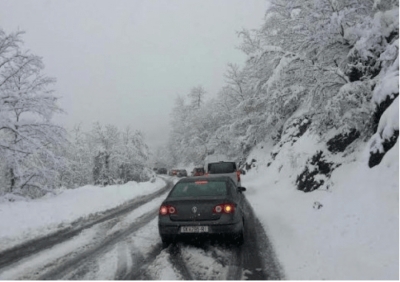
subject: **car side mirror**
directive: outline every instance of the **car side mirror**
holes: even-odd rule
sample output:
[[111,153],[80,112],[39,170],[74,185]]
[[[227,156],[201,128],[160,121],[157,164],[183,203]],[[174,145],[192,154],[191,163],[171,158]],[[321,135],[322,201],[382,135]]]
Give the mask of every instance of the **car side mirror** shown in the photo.
[[246,188],[244,187],[239,187],[237,188],[238,192],[241,192],[246,191]]

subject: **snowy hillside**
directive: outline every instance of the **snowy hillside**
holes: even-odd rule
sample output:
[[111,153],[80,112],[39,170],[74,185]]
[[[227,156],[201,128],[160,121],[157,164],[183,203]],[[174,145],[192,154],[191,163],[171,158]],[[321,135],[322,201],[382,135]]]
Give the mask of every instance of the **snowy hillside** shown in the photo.
[[270,153],[275,149],[269,144],[260,144],[251,152],[249,159],[253,158],[258,162],[243,178],[242,183],[247,189],[246,194],[271,239],[288,279],[343,279],[347,280],[360,279],[398,279],[399,269],[399,209],[398,200],[399,196],[398,181],[399,171],[398,152],[398,144],[386,154],[379,166],[369,169],[366,158],[367,145],[362,143],[356,151],[341,158],[331,155],[327,159],[341,165],[333,171],[330,178],[323,187],[310,193],[305,193],[296,189],[296,176],[301,173],[301,166],[315,151],[324,147],[324,143],[320,143],[311,135],[305,134],[296,143],[283,146],[273,162]]
[[304,115],[304,108],[298,109],[284,125],[279,142],[261,142],[252,150],[247,158],[248,163],[254,159],[253,167],[243,178],[243,185],[248,188],[247,195],[272,240],[288,279],[364,279],[399,279],[399,144],[398,63],[398,57],[391,65],[380,72],[376,79],[376,87],[372,95],[375,106],[375,135],[361,137],[356,130],[346,130],[348,123],[319,135],[312,129],[314,124],[319,122]]

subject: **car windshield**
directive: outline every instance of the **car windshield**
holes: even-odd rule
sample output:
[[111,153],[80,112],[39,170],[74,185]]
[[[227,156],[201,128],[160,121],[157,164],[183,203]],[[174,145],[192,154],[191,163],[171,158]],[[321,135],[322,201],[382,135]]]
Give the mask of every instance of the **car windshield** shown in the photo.
[[183,182],[176,184],[169,197],[175,197],[173,198],[182,197],[188,197],[219,196],[223,196],[227,194],[226,182],[222,181],[197,181],[195,182]]
[[235,168],[234,163],[230,163],[231,162],[227,163],[214,163],[209,165],[209,172],[212,173],[231,173],[235,172]]

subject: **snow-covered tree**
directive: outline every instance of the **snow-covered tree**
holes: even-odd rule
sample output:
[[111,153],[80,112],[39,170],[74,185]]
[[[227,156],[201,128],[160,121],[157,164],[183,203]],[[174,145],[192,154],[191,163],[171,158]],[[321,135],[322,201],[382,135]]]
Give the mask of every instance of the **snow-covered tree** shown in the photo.
[[95,148],[93,151],[94,155],[92,156],[94,160],[93,173],[94,182],[97,184],[107,185],[115,182],[140,181],[144,181],[149,176],[143,175],[143,170],[147,167],[147,163],[149,156],[149,151],[148,147],[144,142],[143,134],[139,131],[134,132],[128,127],[122,132],[114,125],[108,125],[104,126],[97,122],[93,126],[88,138],[90,144]]
[[27,188],[43,189],[47,186],[57,185],[58,173],[66,163],[57,153],[65,142],[65,129],[50,122],[53,115],[62,112],[61,108],[57,105],[58,98],[54,95],[51,86],[56,80],[43,74],[44,65],[41,58],[22,49],[22,32],[7,34],[0,29],[0,153],[4,170],[1,177],[6,179],[7,184],[6,189],[10,191]]
[[332,129],[346,133],[355,131],[363,137],[370,136],[377,129],[380,117],[398,95],[398,1],[388,0],[342,0],[270,0],[270,8],[266,11],[264,24],[257,30],[243,30],[238,33],[243,42],[239,47],[248,57],[244,66],[228,65],[226,76],[226,84],[211,103],[205,103],[195,111],[183,103],[178,107],[184,115],[179,115],[175,108],[173,117],[170,148],[178,158],[190,161],[204,148],[237,158],[244,156],[258,142],[268,137],[278,142],[284,129],[293,120],[307,119],[307,124],[311,121],[309,128],[321,135]]
[[149,150],[148,146],[144,142],[144,138],[143,134],[139,131],[132,132],[132,128],[128,127],[122,132],[121,136],[120,145],[116,149],[116,158],[118,165],[118,179],[123,182],[132,181],[132,180],[139,181],[145,181],[147,176],[143,174],[144,172],[144,168],[147,167],[147,163],[149,159]]
[[205,89],[200,85],[196,87],[193,87],[188,95],[188,98],[189,96],[191,102],[191,106],[195,109],[198,109],[203,105],[204,101],[204,97],[206,93]]
[[171,154],[172,150],[169,150],[167,145],[165,145],[157,148],[155,152],[152,156],[152,160],[151,163],[157,168],[163,168],[172,167],[174,164],[174,160],[172,159]]
[[[278,127],[300,107],[308,109],[307,115],[315,115],[315,128],[319,133],[334,128],[347,128],[365,129],[370,127],[366,114],[371,110],[369,103],[374,82],[352,83],[356,80],[370,79],[380,71],[376,58],[385,47],[385,43],[365,48],[364,40],[360,39],[369,33],[364,31],[359,27],[367,26],[366,30],[370,32],[371,42],[382,42],[381,31],[372,32],[372,25],[379,29],[378,25],[368,23],[373,21],[374,5],[373,1],[361,1],[353,0],[337,1],[333,0],[307,1],[274,0],[266,14],[265,23],[260,30],[252,32],[244,31],[240,33],[243,39],[242,49],[250,56],[246,67],[251,72],[247,75],[253,86],[253,96],[258,98],[251,103],[272,105],[266,108],[268,120],[277,122]],[[395,24],[387,14],[384,18],[391,22],[387,27]],[[369,56],[371,52],[366,50],[374,50],[375,55]],[[366,54],[360,61],[360,54]],[[396,34],[395,29],[385,28],[390,30]],[[348,124],[347,119],[353,121]]]
[[95,155],[95,146],[92,144],[88,134],[82,130],[81,124],[79,124],[74,126],[72,130],[69,133],[69,141],[68,146],[65,146],[64,151],[64,155],[68,160],[66,168],[60,172],[60,176],[62,184],[68,187],[74,188],[93,183],[93,175],[92,171],[94,166],[94,160],[93,155]]
[[229,97],[231,99],[237,103],[237,104],[245,100],[247,95],[248,95],[246,87],[247,86],[246,81],[246,72],[239,69],[239,66],[234,64],[228,64],[228,68],[225,77],[227,85],[225,87],[225,92]]

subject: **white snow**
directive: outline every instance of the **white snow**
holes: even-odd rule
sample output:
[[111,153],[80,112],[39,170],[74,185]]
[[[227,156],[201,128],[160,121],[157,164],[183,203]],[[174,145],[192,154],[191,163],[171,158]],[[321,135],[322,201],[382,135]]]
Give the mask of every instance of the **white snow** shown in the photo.
[[169,260],[169,255],[164,249],[157,257],[153,263],[149,266],[148,271],[149,269],[149,273],[154,279],[155,280],[182,280],[182,278],[175,269],[174,267]]
[[380,119],[377,131],[371,139],[370,143],[370,147],[372,152],[376,152],[378,151],[382,153],[384,152],[383,143],[385,139],[389,140],[393,136],[394,132],[399,130],[399,119],[398,115],[399,111],[399,101],[397,96],[396,98],[388,108],[383,114]]
[[[282,151],[278,154],[275,161],[267,168],[265,164],[270,159],[269,154],[271,148],[261,147],[253,151],[249,159],[253,158],[257,159],[257,166],[242,177],[242,185],[247,188],[246,195],[267,232],[286,274],[286,279],[307,280],[342,280],[399,279],[399,175],[398,142],[385,156],[381,164],[371,169],[367,165],[364,151],[356,152],[358,162],[349,156],[342,165],[333,172],[329,184],[329,189],[325,186],[308,194],[295,189],[295,178],[301,168],[297,165],[303,163],[312,146],[315,152],[320,144],[304,135],[293,147],[304,146],[304,150],[295,149]],[[320,209],[313,208],[315,201],[323,204]]]
[[383,114],[380,120],[379,121],[378,131],[380,136],[384,139],[388,139],[393,136],[394,131],[399,130],[399,97],[396,97],[396,98],[389,107]]
[[[397,57],[392,65],[391,65],[378,82],[373,92],[373,97],[372,101],[377,104],[379,104],[385,100],[389,96],[392,98],[396,97],[394,95],[399,92],[399,68],[398,70],[399,61]],[[388,48],[382,57],[390,57],[391,53],[390,55],[391,48]],[[394,45],[396,52],[398,52],[398,40]]]
[[[307,159],[317,150],[323,147],[315,137],[306,133],[295,144],[285,143],[273,162],[267,166],[272,160],[270,154],[273,148],[270,143],[258,144],[249,157],[257,160],[254,167],[247,174],[242,176],[242,185],[247,188],[246,195],[267,233],[285,273],[285,278],[300,280],[329,279],[364,280],[377,279],[382,280],[399,278],[399,217],[398,194],[399,166],[398,158],[399,152],[398,142],[384,157],[381,164],[371,169],[367,165],[366,155],[368,145],[342,159],[342,165],[333,172],[328,186],[324,185],[314,192],[306,193],[296,190],[295,181]],[[71,190],[67,190],[57,195],[32,201],[1,202],[0,211],[0,249],[5,249],[23,240],[46,234],[70,223],[79,218],[117,206],[130,199],[152,192],[164,186],[164,181],[159,179],[154,183],[138,183],[132,182],[124,185],[104,187],[86,186]],[[131,249],[144,254],[160,241],[157,230],[156,219],[148,225],[136,232],[129,243]],[[168,258],[169,254],[164,249],[148,268],[150,276],[157,280],[176,280],[181,278]],[[206,273],[216,271],[212,276],[219,277],[217,271],[226,272],[225,268],[210,262],[210,256],[201,250],[187,248],[182,252],[186,258],[193,256],[197,265],[202,266],[194,270]],[[102,264],[108,265],[105,269],[99,264],[98,273],[115,272],[117,251],[111,251]],[[158,203],[149,203],[139,214],[155,207]],[[133,220],[133,215],[118,224],[123,226]],[[313,208],[316,201],[323,206],[319,209]],[[129,265],[135,262],[127,260]],[[175,183],[178,178],[171,178]]]
[[99,229],[88,229],[84,230],[73,239],[75,240],[69,240],[64,243],[57,245],[38,254],[35,254],[35,260],[26,260],[18,265],[0,272],[0,280],[34,280],[38,278],[31,276],[26,277],[21,275],[28,273],[35,273],[41,267],[45,265],[50,265],[55,263],[53,262],[62,258],[68,257],[72,249],[76,252],[80,251],[85,248],[96,238]]
[[53,232],[62,227],[66,227],[80,218],[84,218],[92,214],[110,209],[118,206],[129,200],[151,193],[159,189],[165,185],[164,181],[158,177],[155,183],[148,182],[138,183],[133,181],[122,185],[114,185],[105,187],[101,187],[89,185],[81,187],[77,189],[64,190],[58,194],[39,199],[27,201],[28,200],[11,202],[0,199],[0,250],[6,249],[25,240],[31,239],[40,236]]

